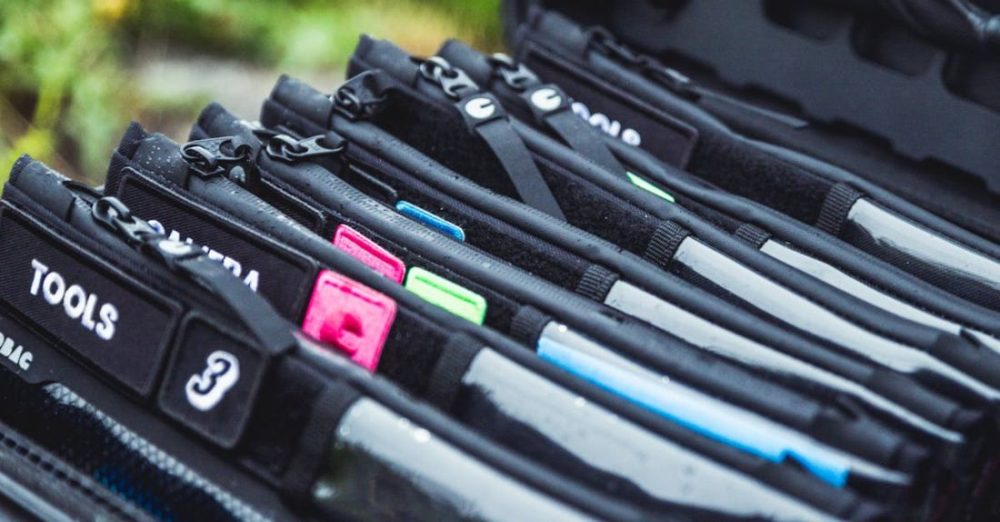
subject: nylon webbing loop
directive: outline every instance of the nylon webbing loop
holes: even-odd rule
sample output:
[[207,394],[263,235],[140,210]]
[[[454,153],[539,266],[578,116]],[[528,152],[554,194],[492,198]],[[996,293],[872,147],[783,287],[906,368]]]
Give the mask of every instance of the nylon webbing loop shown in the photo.
[[477,93],[467,96],[455,104],[471,130],[486,142],[503,167],[521,200],[530,206],[565,222],[565,217],[559,205],[537,167],[525,144],[517,134],[499,103],[493,95]]

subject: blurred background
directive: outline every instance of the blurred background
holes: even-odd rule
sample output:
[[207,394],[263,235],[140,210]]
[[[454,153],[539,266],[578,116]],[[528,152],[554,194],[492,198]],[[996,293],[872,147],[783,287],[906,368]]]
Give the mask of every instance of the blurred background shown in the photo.
[[192,0],[0,0],[0,184],[17,156],[26,152],[72,177],[90,181],[102,180],[112,150],[130,119],[182,141],[202,106],[215,99],[242,117],[255,120],[259,106],[280,73],[289,73],[330,92],[343,78],[344,67],[361,32],[392,40],[414,54],[431,55],[447,37],[459,37],[484,50],[493,51],[502,47],[498,0]]

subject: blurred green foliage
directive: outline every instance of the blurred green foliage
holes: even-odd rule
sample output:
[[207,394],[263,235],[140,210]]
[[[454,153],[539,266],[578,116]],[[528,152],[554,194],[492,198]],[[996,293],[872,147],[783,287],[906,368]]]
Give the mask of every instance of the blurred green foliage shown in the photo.
[[215,55],[279,70],[289,67],[341,71],[361,32],[392,39],[415,54],[431,54],[446,37],[456,36],[488,50],[500,46],[499,0],[472,1],[454,0],[115,0],[0,0],[0,183],[18,154],[27,153],[67,172],[99,180],[106,166],[109,154],[126,122],[142,112],[192,110],[184,99],[151,99],[143,96],[130,73],[140,47],[163,46],[190,56]]

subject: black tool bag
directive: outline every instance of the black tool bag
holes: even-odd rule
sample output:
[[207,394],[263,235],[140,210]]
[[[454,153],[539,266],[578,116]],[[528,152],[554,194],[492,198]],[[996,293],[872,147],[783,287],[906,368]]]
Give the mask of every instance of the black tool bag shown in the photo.
[[[444,45],[437,54],[467,73],[476,82],[493,92],[514,115],[561,140],[579,153],[612,171],[635,177],[641,175],[668,191],[668,199],[689,209],[767,254],[868,302],[902,317],[949,332],[974,337],[976,342],[995,350],[1000,349],[1000,314],[957,297],[846,243],[754,202],[708,186],[697,178],[602,130],[603,119],[585,119],[590,109],[567,95],[559,84],[545,83],[528,67],[504,55],[485,55],[454,39]],[[582,34],[583,29],[549,14],[554,19],[567,25],[556,32],[563,35]],[[602,100],[613,99],[618,93],[614,89],[598,96]],[[622,97],[623,103],[642,104],[638,98]],[[580,82],[572,81],[572,88],[582,93]],[[606,45],[614,44],[607,36]],[[588,130],[592,120],[597,125]],[[622,75],[630,74],[623,68]]]
[[436,159],[496,191],[521,197],[510,178],[543,179],[542,184],[557,197],[570,222],[617,243],[714,292],[771,319],[778,320],[858,354],[939,383],[942,389],[973,401],[996,401],[998,391],[990,382],[998,376],[988,368],[1000,363],[1000,357],[956,336],[907,321],[787,267],[780,262],[761,253],[677,205],[673,205],[586,160],[516,120],[509,120],[497,103],[497,114],[463,129],[463,120],[468,124],[468,110],[481,99],[488,99],[466,75],[437,58],[416,65],[406,54],[388,42],[363,39],[352,61],[352,72],[378,66],[393,73],[395,88],[413,94],[391,105],[392,110],[374,111],[372,120]]
[[[470,509],[496,517],[520,518],[539,509],[557,518],[620,517],[639,520],[645,516],[632,508],[561,479],[483,439],[401,393],[397,389],[298,334],[227,267],[213,259],[199,246],[171,239],[134,215],[118,200],[65,184],[65,180],[38,164],[21,161],[4,192],[3,241],[31,241],[32,249],[5,249],[13,267],[29,261],[27,269],[6,271],[7,281],[15,282],[27,276],[26,285],[4,286],[4,302],[17,306],[16,319],[48,332],[64,352],[83,359],[82,365],[110,382],[78,392],[80,398],[58,397],[62,401],[84,404],[103,395],[111,404],[131,405],[158,422],[144,423],[112,417],[127,428],[183,454],[175,455],[170,473],[182,463],[192,468],[194,485],[212,490],[199,475],[223,482],[237,500],[223,509],[255,509],[274,519],[297,516],[407,519],[432,516],[467,517]],[[500,505],[514,495],[524,510],[520,515]],[[80,331],[111,343],[98,352]],[[52,367],[45,380],[62,382],[61,367]],[[90,294],[77,298],[86,286],[65,284],[70,279],[88,282]],[[75,391],[80,387],[66,371],[67,387]],[[38,276],[37,296],[31,293],[33,269]],[[61,308],[48,304],[63,293]],[[216,486],[213,499],[226,496]]]
[[[717,469],[718,465],[652,434],[658,433],[701,451],[759,474],[762,463],[741,455],[732,460],[726,450],[668,425],[620,399],[598,391],[532,359],[527,351],[493,333],[439,310],[368,269],[335,248],[331,242],[294,223],[253,195],[253,191],[268,194],[271,201],[280,196],[262,184],[223,174],[204,176],[182,159],[182,149],[162,136],[146,136],[135,128],[123,140],[105,188],[129,201],[146,202],[143,206],[150,213],[164,207],[136,194],[136,186],[157,191],[176,213],[226,220],[241,222],[272,237],[368,283],[405,305],[400,314],[417,312],[432,321],[419,329],[408,323],[394,325],[411,337],[416,333],[429,340],[447,331],[465,331],[484,340],[464,349],[452,342],[439,349],[411,341],[387,345],[378,372],[400,383],[411,392],[424,397],[483,434],[567,474],[568,479],[579,480],[655,510],[676,511],[681,504],[704,518],[727,512],[725,499],[682,497],[663,489],[668,482],[680,487],[665,471],[682,467]],[[733,482],[733,487],[747,489],[750,496],[773,495],[754,480],[723,471],[718,480]],[[235,246],[259,234],[241,235],[232,231],[212,233],[207,239]],[[658,458],[619,459],[602,463],[597,452],[624,455],[633,452],[654,455]],[[589,439],[567,439],[555,435],[590,425]],[[621,421],[604,427],[610,411],[636,419],[638,423]],[[777,483],[788,483],[797,472],[776,467],[777,476],[790,475]],[[232,142],[232,137],[219,140],[192,142],[195,147]],[[589,402],[577,405],[577,393],[583,393]],[[246,142],[257,139],[244,128]]]
[[[574,305],[572,310],[560,310],[559,306],[551,301],[545,302],[544,296],[533,296],[530,288],[546,288],[544,284],[537,283],[532,287],[526,287],[522,290],[516,289],[524,277],[503,275],[509,270],[495,261],[490,261],[468,262],[482,256],[466,248],[453,244],[441,253],[433,255],[440,259],[444,252],[448,252],[449,266],[456,267],[464,265],[465,268],[459,268],[472,277],[481,280],[488,276],[476,274],[478,266],[488,266],[494,279],[492,284],[514,289],[521,295],[520,299],[533,299],[535,304],[550,311],[550,313],[561,314],[565,317],[573,317],[584,310],[584,304]],[[354,201],[353,188],[345,186],[334,190],[332,187],[341,187],[342,181],[329,175],[309,174],[304,167],[300,167],[301,174],[295,175],[290,172],[283,175],[291,182],[303,187],[309,184],[308,191],[300,187],[303,197],[308,192],[314,199],[323,197],[328,203],[323,204],[325,208],[345,209],[350,207],[343,201]],[[265,108],[264,124],[275,125],[281,123],[294,126],[291,121],[301,117],[289,112],[282,112],[282,105],[286,103],[294,104],[297,97],[290,95],[291,92],[303,92],[290,81],[279,86]],[[580,321],[576,319],[567,320],[571,327],[578,328],[585,332],[591,332],[596,339],[605,339],[605,342],[617,343],[629,343],[622,345],[628,350],[633,350],[639,347],[632,342],[634,337],[615,335],[615,330],[621,331],[627,323],[622,319],[614,328],[595,329],[595,320]],[[643,360],[650,361],[655,365],[668,373],[673,373],[681,370],[683,366],[679,366],[676,357],[681,357],[682,352],[677,349],[666,351],[662,348],[653,353],[644,348]],[[761,405],[752,404],[758,399],[750,399],[746,394],[721,391],[718,382],[712,383],[712,378],[703,366],[698,372],[702,374],[698,386],[720,391],[726,397],[740,404],[744,404],[758,411],[766,411],[777,412],[767,405],[764,410],[760,410]],[[406,244],[408,249],[421,248],[428,253],[428,244],[437,244],[441,242],[440,236],[435,236],[433,232],[427,232],[428,240],[422,245],[411,241]],[[385,206],[367,205],[369,215],[376,213],[385,214],[384,220],[390,220],[392,215]],[[393,235],[401,238],[400,233],[394,226],[378,225],[378,233]],[[358,151],[349,144],[345,149],[344,154],[353,164],[356,160]],[[784,421],[821,436],[818,431],[807,428],[798,421],[789,420]],[[289,168],[279,161],[273,161],[275,172]],[[367,168],[385,169],[387,165],[381,162]],[[411,228],[401,221],[397,228]],[[649,341],[653,341],[652,334],[643,334]],[[713,374],[716,369],[721,370],[721,366],[713,365]],[[338,167],[334,172],[341,173],[345,170]],[[309,96],[318,101],[320,96]],[[392,178],[399,178],[394,174],[388,174]],[[311,112],[316,109],[309,109],[305,113]],[[887,462],[878,458],[877,462]],[[825,441],[833,438],[824,438]],[[752,402],[746,403],[746,399]]]
[[[782,116],[718,93],[685,77],[684,59],[664,58],[666,65],[621,46],[605,31],[591,25],[587,31],[574,30],[546,11],[534,10],[513,33],[516,56],[546,80],[564,84],[569,94],[586,106],[593,122],[601,124],[593,115],[624,120],[645,131],[673,129],[688,137],[684,157],[664,157],[662,150],[643,147],[665,162],[683,168],[727,190],[755,200],[842,239],[965,299],[996,309],[1000,293],[1000,250],[992,243],[919,208],[861,176],[873,177],[885,186],[913,186],[921,196],[920,203],[940,212],[941,203],[927,205],[930,194],[952,199],[941,214],[965,225],[979,221],[983,225],[974,229],[991,238],[996,234],[996,219],[985,218],[995,209],[994,176],[985,155],[996,154],[997,116],[975,102],[951,95],[940,83],[940,68],[921,79],[933,87],[926,89],[898,81],[899,72],[882,70],[851,53],[852,44],[842,39],[851,23],[844,13],[825,13],[827,27],[838,35],[827,47],[813,47],[807,36],[793,34],[769,17],[788,17],[787,22],[807,27],[825,16],[800,2],[755,2],[740,5],[741,12],[719,8],[726,16],[719,19],[711,7],[635,7],[639,10],[672,9],[670,37],[654,43],[620,27],[610,28],[618,37],[642,50],[669,56],[668,49],[715,67],[726,81],[742,85],[748,81],[780,95],[790,95],[810,119],[848,121],[895,144],[897,156],[913,155],[924,164],[941,160],[967,172],[946,175],[925,173],[937,182],[917,183],[911,175],[869,158],[889,154],[859,137],[862,133],[841,132],[861,142],[860,150],[828,136],[813,140],[814,147],[802,146],[819,123]],[[842,72],[854,82],[825,82],[797,92],[817,78],[794,76],[812,68],[839,68],[825,52],[836,48],[837,60],[852,59],[862,67]],[[790,76],[756,74],[766,69],[747,66],[791,49],[807,50],[800,56],[784,58],[808,65],[784,69]],[[696,41],[707,32],[699,25],[733,20],[715,45],[700,46]],[[901,44],[897,49],[884,48],[889,37],[874,33],[867,37],[879,52],[912,57],[922,54]],[[962,182],[970,173],[987,183],[987,191]],[[981,199],[981,208],[970,213],[969,197]],[[879,109],[852,106],[844,101],[875,104]],[[928,52],[943,64],[944,51]],[[899,93],[920,93],[910,98]],[[587,10],[573,9],[578,16]]]
[[[403,169],[391,172],[368,169],[365,177],[340,175],[360,190],[380,185],[379,197],[390,207],[400,198],[421,203],[467,229],[465,241],[498,256],[503,257],[556,283],[561,279],[544,270],[545,264],[532,264],[530,259],[549,257],[554,248],[551,244],[538,245],[537,240],[526,239],[519,245],[517,236],[506,236],[510,229],[498,225],[495,217],[479,219],[471,206],[488,209],[493,216],[503,216],[514,224],[531,229],[569,249],[621,270],[622,276],[608,282],[611,287],[582,293],[596,299],[611,295],[607,302],[619,309],[639,316],[694,343],[742,362],[778,373],[789,372],[800,378],[812,379],[822,388],[828,385],[849,395],[859,387],[836,379],[829,381],[830,375],[757,344],[720,330],[715,324],[725,320],[739,328],[750,328],[752,335],[781,347],[783,351],[864,382],[875,390],[923,412],[934,403],[943,404],[920,390],[919,386],[889,377],[887,373],[842,356],[812,342],[761,322],[744,312],[729,309],[724,302],[669,279],[668,275],[620,252],[599,240],[509,200],[501,198],[456,177],[444,168],[420,159],[421,155],[371,125],[334,116],[333,123],[339,133],[351,138],[347,154],[358,159],[362,154],[387,155]],[[282,94],[265,112],[283,101],[290,103],[280,121],[308,133],[321,132],[321,121],[304,116],[331,113],[330,100],[300,84],[301,93],[295,97]],[[637,288],[629,296],[636,302],[623,304],[619,284],[630,285],[632,277],[642,285],[711,319],[711,323],[692,314],[678,315],[669,308],[672,304],[649,295],[641,300]],[[213,110],[203,116],[202,126],[213,125],[224,135],[240,128],[233,118]],[[882,400],[862,391],[860,399],[887,413]],[[457,202],[441,194],[444,189],[464,199],[470,206]],[[533,329],[527,341],[529,345],[535,345],[541,332]],[[336,169],[338,160],[328,157],[316,159]],[[579,283],[578,291],[599,285]],[[418,180],[417,176],[427,180],[427,185]],[[288,93],[294,83],[289,81]],[[905,397],[913,393],[922,395]]]
[[[807,339],[764,322],[667,274],[632,256],[624,255],[614,246],[513,201],[491,193],[426,160],[421,155],[382,130],[365,123],[334,117],[332,122],[337,132],[349,138],[352,156],[364,153],[390,160],[402,169],[390,174],[368,169],[365,176],[350,176],[342,178],[393,206],[396,200],[414,201],[461,226],[466,232],[464,241],[555,283],[647,321],[690,342],[748,364],[768,369],[780,379],[782,374],[803,377],[852,395],[858,389],[811,366],[778,354],[762,345],[776,346],[784,352],[866,384],[886,396],[921,411],[937,402],[928,396],[905,397],[922,391],[911,382],[889,378],[885,370],[877,370],[838,354]],[[287,114],[282,121],[305,132],[318,132],[316,124]],[[314,92],[297,99],[313,99],[320,107],[331,103]],[[747,339],[719,328],[720,323],[749,335]],[[316,158],[335,169],[336,158]],[[222,133],[232,132],[232,126],[215,123]],[[211,121],[228,119],[212,111]],[[532,345],[537,341],[537,331],[527,342]],[[314,113],[303,104],[302,114]],[[861,401],[871,403],[870,393],[860,392],[869,398]],[[529,230],[536,234],[528,236],[520,230]],[[930,413],[940,424],[942,418]]]

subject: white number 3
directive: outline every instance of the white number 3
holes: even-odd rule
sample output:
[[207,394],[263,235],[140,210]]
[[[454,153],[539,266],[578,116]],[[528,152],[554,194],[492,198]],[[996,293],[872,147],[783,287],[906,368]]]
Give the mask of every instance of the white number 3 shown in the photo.
[[211,353],[206,360],[206,368],[199,374],[192,375],[187,381],[185,390],[188,401],[192,406],[201,411],[208,411],[215,407],[221,400],[227,391],[235,385],[239,378],[239,363],[237,358],[228,352],[219,350]]

